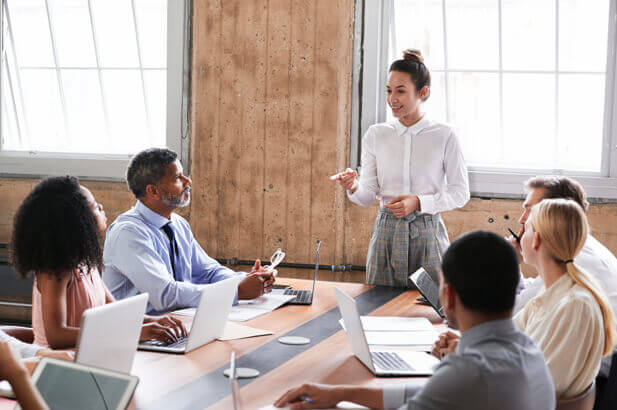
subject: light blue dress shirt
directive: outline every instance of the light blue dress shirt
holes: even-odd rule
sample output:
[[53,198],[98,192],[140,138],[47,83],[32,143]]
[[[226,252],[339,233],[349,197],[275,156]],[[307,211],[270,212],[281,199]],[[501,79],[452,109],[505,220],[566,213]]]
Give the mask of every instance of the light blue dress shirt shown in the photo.
[[385,385],[383,392],[384,408],[388,409],[397,408],[409,410],[417,409],[428,410],[468,410],[489,409],[512,410],[554,410],[556,401],[555,389],[552,378],[541,351],[529,337],[516,329],[511,319],[485,322],[472,328],[463,334],[455,351],[444,358],[424,386],[414,386],[401,384]]
[[119,216],[108,228],[104,248],[104,263],[103,280],[116,299],[122,299],[145,292],[149,292],[149,301],[147,309],[148,314],[160,314],[181,308],[197,306],[203,286],[242,274],[226,268],[207,255],[195,239],[187,221],[175,213],[171,215],[171,223],[178,249],[175,268],[180,281],[174,280],[170,257],[170,240],[161,228],[170,221],[151,210],[139,200],[133,208]]

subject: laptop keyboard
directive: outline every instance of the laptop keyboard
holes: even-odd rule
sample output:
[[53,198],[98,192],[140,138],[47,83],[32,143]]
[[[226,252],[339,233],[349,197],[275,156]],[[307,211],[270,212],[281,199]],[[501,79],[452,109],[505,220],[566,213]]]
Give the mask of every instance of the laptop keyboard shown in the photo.
[[371,352],[372,359],[375,365],[379,368],[385,370],[414,370],[410,365],[401,358],[398,354],[390,352]]
[[174,348],[179,347],[184,347],[188,339],[187,337],[181,337],[178,342],[175,342],[170,344],[163,341],[157,340],[148,340],[140,343],[143,345],[166,347],[170,347]]
[[292,295],[296,296],[295,302],[298,302],[305,303],[309,301],[312,294],[312,291],[308,290],[300,290],[289,289],[285,290],[284,295]]

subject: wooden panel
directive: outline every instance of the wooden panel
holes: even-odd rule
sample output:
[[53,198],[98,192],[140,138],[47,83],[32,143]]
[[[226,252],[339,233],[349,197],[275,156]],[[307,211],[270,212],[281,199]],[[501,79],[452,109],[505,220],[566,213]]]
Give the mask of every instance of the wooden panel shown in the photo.
[[313,110],[315,54],[315,33],[316,3],[312,0],[292,0],[291,7],[291,58],[289,76],[291,90],[290,95],[289,120],[289,143],[286,160],[288,163],[286,191],[287,195],[286,236],[287,260],[309,260],[314,257],[315,244],[311,232],[311,194],[312,178],[310,165],[314,159],[312,157],[312,146],[314,125]]
[[220,216],[217,212],[219,200],[218,196],[219,142],[219,98],[221,94],[220,77],[221,70],[222,30],[221,22],[222,6],[220,1],[194,1],[193,30],[193,55],[191,105],[191,174],[193,178],[193,187],[191,208],[193,233],[206,251],[213,256],[219,255],[216,238],[218,237]]
[[268,255],[279,247],[287,248],[285,241],[286,237],[287,193],[287,173],[289,162],[287,157],[289,136],[289,77],[291,18],[290,12],[291,0],[269,0],[268,7],[267,63],[267,69],[265,81],[266,87],[266,98],[265,167],[264,190],[265,188],[263,250]]
[[268,0],[241,1],[239,34],[238,41],[243,45],[242,58],[242,66],[239,77],[242,100],[241,114],[242,118],[241,141],[239,162],[241,167],[238,183],[240,192],[238,238],[238,253],[231,256],[237,256],[241,259],[253,259],[263,256],[263,231],[264,197],[263,187],[265,167],[264,145],[265,131],[266,84],[263,80],[266,75],[266,41],[268,17]]

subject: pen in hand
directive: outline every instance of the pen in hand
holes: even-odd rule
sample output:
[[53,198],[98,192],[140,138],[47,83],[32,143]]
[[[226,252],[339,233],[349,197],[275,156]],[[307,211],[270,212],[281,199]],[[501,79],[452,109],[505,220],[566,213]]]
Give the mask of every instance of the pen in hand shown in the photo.
[[507,228],[511,235],[515,238],[518,243],[520,243],[520,238],[509,228]]

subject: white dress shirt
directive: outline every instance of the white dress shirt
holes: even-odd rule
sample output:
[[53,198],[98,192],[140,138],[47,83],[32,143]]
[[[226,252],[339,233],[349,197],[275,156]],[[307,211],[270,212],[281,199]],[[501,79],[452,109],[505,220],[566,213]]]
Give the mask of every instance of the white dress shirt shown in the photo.
[[376,124],[370,127],[363,139],[361,163],[362,167],[357,189],[353,194],[347,192],[351,201],[362,206],[370,206],[378,198],[382,207],[396,197],[402,195],[418,196],[422,213],[435,214],[464,206],[470,198],[467,170],[458,140],[451,127],[432,121],[425,116],[410,127],[405,127],[398,119],[385,123]]
[[571,398],[583,392],[594,380],[598,372],[604,347],[604,322],[600,307],[593,295],[585,288],[575,283],[568,274],[564,274],[547,289],[545,288],[518,313],[514,316],[514,321],[518,328],[530,336],[542,351],[553,378],[557,396],[559,399]]

